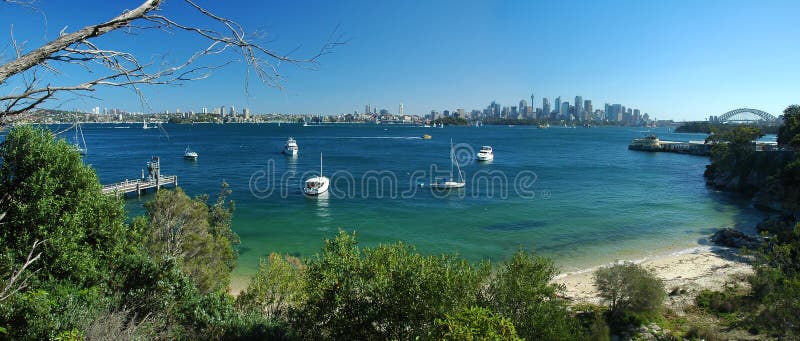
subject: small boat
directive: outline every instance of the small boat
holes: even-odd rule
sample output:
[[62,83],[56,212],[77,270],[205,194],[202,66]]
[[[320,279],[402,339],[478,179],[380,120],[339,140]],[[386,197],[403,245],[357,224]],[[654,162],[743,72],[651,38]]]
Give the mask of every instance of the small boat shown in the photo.
[[545,123],[547,122],[538,124],[538,128],[541,129],[545,129],[550,127],[549,123]]
[[422,139],[431,139],[432,137],[432,136],[428,134],[424,134],[422,137]]
[[76,149],[79,153],[81,155],[86,155],[87,151],[87,148],[86,144],[80,123],[76,121],[75,126],[75,143],[74,145]]
[[476,157],[478,161],[489,161],[493,160],[494,156],[493,151],[491,146],[482,146],[478,153]]
[[[465,187],[465,182],[463,173],[461,170],[455,155],[453,144],[451,139],[451,150],[450,154],[451,162],[451,173],[450,177],[446,179],[442,178],[438,178],[435,182],[430,184],[430,188],[439,190],[456,189]],[[457,168],[458,172],[458,179],[455,179],[454,168]]]
[[296,142],[293,137],[289,137],[285,145],[283,152],[284,153],[288,155],[294,156],[298,154],[299,148]]
[[187,147],[183,156],[185,160],[190,160],[194,161],[197,160],[198,156],[199,155],[195,152],[190,150],[188,146]]
[[327,192],[330,182],[328,178],[323,176],[322,169],[322,153],[320,153],[320,172],[319,176],[313,177],[306,180],[303,189],[304,194],[314,196]]

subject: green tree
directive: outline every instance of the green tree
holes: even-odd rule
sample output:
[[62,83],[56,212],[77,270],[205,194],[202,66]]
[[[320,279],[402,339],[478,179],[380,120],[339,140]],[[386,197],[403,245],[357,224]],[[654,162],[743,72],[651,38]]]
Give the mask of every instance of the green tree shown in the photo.
[[520,250],[513,255],[511,259],[500,265],[491,276],[482,301],[484,306],[508,318],[514,323],[517,333],[523,338],[533,340],[571,340],[579,337],[581,333],[576,321],[569,313],[567,309],[567,302],[559,297],[564,288],[550,282],[559,271],[550,259],[526,253]]
[[663,281],[650,271],[637,264],[627,262],[598,269],[595,274],[595,284],[598,289],[600,297],[609,304],[612,317],[617,318],[627,313],[654,314],[658,313],[666,296]]
[[296,308],[306,299],[303,290],[302,265],[294,258],[285,257],[272,252],[267,260],[261,260],[256,274],[252,277],[248,286],[237,298],[237,306],[246,311],[253,310],[271,319],[277,319],[288,321],[291,309]]
[[7,198],[0,203],[0,212],[6,213],[0,233],[0,247],[3,253],[12,255],[17,262],[24,262],[35,240],[46,241],[41,247],[42,254],[38,264],[37,277],[41,279],[63,279],[79,285],[91,286],[100,283],[115,259],[126,252],[131,245],[126,238],[127,234],[124,223],[125,214],[122,200],[101,194],[101,187],[93,170],[84,164],[75,148],[63,140],[56,140],[49,131],[29,126],[23,126],[11,130],[0,147],[0,198]]
[[780,146],[795,149],[800,149],[800,105],[791,105],[784,110],[783,123],[778,133],[778,137],[777,141]]
[[486,264],[475,268],[465,260],[448,256],[423,256],[416,252],[413,247],[398,243],[360,250],[355,236],[341,231],[335,238],[326,240],[321,253],[308,261],[304,276],[305,290],[307,297],[299,312],[296,329],[306,333],[306,337],[338,339],[396,339],[425,338],[435,331],[434,321],[475,304],[479,290],[488,270]]
[[[157,193],[155,199],[145,204],[149,221],[149,236],[147,247],[152,256],[171,258],[176,260],[180,269],[194,280],[201,292],[207,293],[227,289],[230,279],[230,274],[236,264],[236,252],[230,237],[239,242],[230,226],[230,212],[220,203],[209,207],[204,197],[190,198],[179,188],[173,190],[162,190]],[[224,192],[227,184],[223,184]]]
[[512,341],[523,340],[516,333],[513,323],[508,319],[500,315],[496,314],[485,308],[477,307],[471,307],[453,314],[447,314],[445,319],[437,319],[436,324],[439,329],[438,339],[449,340],[507,340]]

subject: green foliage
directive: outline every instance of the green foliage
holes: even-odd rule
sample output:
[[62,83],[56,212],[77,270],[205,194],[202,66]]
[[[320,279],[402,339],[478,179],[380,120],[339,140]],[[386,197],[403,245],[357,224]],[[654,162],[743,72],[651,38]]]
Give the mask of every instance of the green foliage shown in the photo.
[[479,307],[471,307],[453,314],[447,314],[445,319],[437,319],[436,324],[438,328],[438,332],[437,339],[448,340],[523,340],[517,336],[514,326],[510,320],[487,309]]
[[[230,223],[232,207],[226,207],[224,199],[227,194],[221,194],[218,203],[209,207],[203,196],[191,200],[180,188],[173,190],[163,190],[158,192],[154,200],[145,204],[149,221],[149,237],[147,243],[147,248],[152,256],[176,259],[181,270],[192,278],[200,290],[205,293],[227,289],[231,272],[236,264],[236,254],[233,243],[238,243],[238,237],[232,232]],[[223,184],[223,193],[227,191],[227,184]]]
[[261,259],[257,273],[252,277],[248,286],[237,298],[237,306],[244,310],[257,312],[269,318],[288,321],[290,309],[298,307],[305,299],[303,290],[302,265],[296,260],[293,265],[289,258],[272,252],[267,261]]
[[483,304],[513,321],[519,335],[527,339],[565,340],[574,339],[579,332],[579,328],[576,322],[569,314],[567,310],[567,302],[561,299],[558,295],[564,288],[550,282],[559,271],[550,259],[529,254],[519,250],[510,260],[500,265],[490,278]]
[[466,119],[462,118],[457,118],[453,116],[447,116],[449,117],[444,117],[438,118],[432,122],[435,124],[454,125],[468,125],[468,121]]
[[418,337],[425,337],[434,331],[434,319],[444,318],[445,314],[469,307],[476,303],[476,295],[488,271],[486,266],[475,268],[463,259],[446,256],[424,256],[419,254],[410,246],[400,243],[360,249],[354,236],[341,231],[336,238],[326,241],[321,253],[307,262],[307,266],[304,272],[306,300],[298,312],[295,330],[304,332],[306,337],[317,337],[337,339],[404,339]]
[[778,133],[778,137],[777,141],[779,146],[794,149],[800,149],[800,105],[791,105],[784,110],[783,123]]
[[641,266],[630,262],[600,268],[595,274],[595,282],[601,298],[609,304],[612,317],[617,318],[628,316],[629,319],[638,320],[644,315],[658,313],[666,296],[663,281],[657,277],[653,273]]
[[29,126],[22,126],[11,130],[0,147],[0,198],[6,198],[0,204],[0,212],[6,212],[3,227],[0,231],[0,251],[11,256],[18,263],[25,260],[35,240],[45,241],[41,248],[42,256],[35,266],[38,270],[36,275],[39,280],[63,279],[82,286],[98,285],[109,271],[114,259],[127,251],[131,244],[126,239],[123,204],[118,198],[102,195],[100,185],[93,170],[84,164],[75,148],[63,140],[55,140],[51,132]]
[[792,233],[785,234],[781,239],[776,239],[769,243],[765,243],[762,248],[754,252],[755,260],[755,274],[750,277],[751,293],[753,299],[763,304],[763,308],[753,319],[756,326],[780,336],[788,338],[797,338],[800,334],[800,317],[797,313],[800,309],[800,224],[796,224]]

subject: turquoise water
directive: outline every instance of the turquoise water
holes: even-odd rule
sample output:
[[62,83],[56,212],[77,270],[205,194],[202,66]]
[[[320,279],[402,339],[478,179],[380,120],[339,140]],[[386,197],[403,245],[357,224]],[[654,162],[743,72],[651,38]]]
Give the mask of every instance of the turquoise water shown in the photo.
[[[137,124],[120,130],[112,125],[84,125],[84,133],[89,151],[85,160],[95,168],[103,184],[138,177],[151,155],[160,155],[164,174],[177,174],[181,185],[190,195],[208,193],[214,197],[223,179],[231,185],[236,206],[233,228],[241,236],[240,264],[233,276],[241,282],[256,270],[258,260],[273,251],[308,257],[319,250],[323,238],[332,236],[339,228],[358,232],[361,243],[371,245],[401,240],[415,245],[424,253],[457,253],[470,259],[502,260],[521,247],[552,257],[564,271],[695,246],[715,228],[731,225],[749,227],[760,215],[743,200],[706,188],[702,174],[708,158],[688,155],[627,151],[627,143],[645,133],[642,128],[549,128],[495,126],[430,128],[391,126],[204,125],[166,125],[161,129],[142,130]],[[419,187],[418,182],[430,182],[431,169],[450,174],[450,139],[454,142],[468,183],[465,189],[444,194]],[[324,171],[333,181],[331,194],[325,199],[304,197],[300,190],[301,180],[318,171],[320,151],[324,154]],[[478,164],[469,159],[482,144],[494,146],[496,157],[492,163]],[[703,140],[704,135],[668,133],[664,128],[652,131],[667,141]],[[296,137],[301,150],[294,159],[279,153],[288,136]],[[141,215],[141,204],[153,195],[127,199],[129,211]],[[187,145],[200,155],[196,162],[183,161],[182,154]],[[425,133],[434,136],[430,141],[418,138]]]

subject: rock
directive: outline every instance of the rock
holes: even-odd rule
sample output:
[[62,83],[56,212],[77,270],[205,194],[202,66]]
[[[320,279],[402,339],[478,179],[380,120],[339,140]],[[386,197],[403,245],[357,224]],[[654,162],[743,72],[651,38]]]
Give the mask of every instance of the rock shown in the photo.
[[710,240],[716,244],[716,245],[737,248],[743,248],[741,247],[753,248],[757,246],[759,242],[757,238],[743,233],[743,232],[730,228],[724,228],[714,233]]

